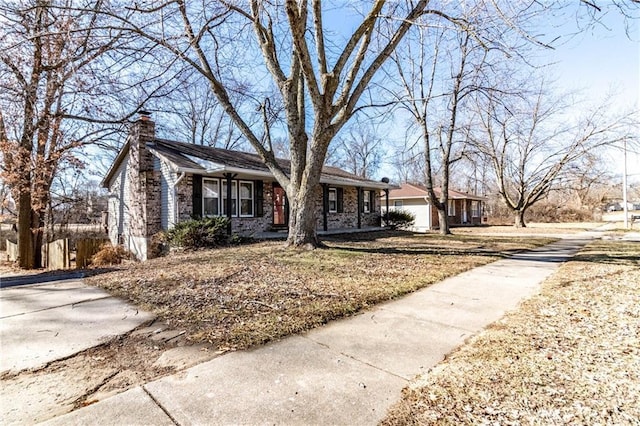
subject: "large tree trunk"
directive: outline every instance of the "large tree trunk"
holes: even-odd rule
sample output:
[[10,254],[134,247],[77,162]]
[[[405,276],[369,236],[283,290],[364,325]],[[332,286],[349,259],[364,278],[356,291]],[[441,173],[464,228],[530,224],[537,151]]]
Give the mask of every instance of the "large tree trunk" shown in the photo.
[[32,269],[35,267],[34,258],[34,245],[31,222],[32,218],[31,201],[31,193],[27,190],[20,191],[18,202],[18,239],[19,261],[19,267],[26,269]]
[[439,233],[442,235],[447,235],[451,234],[448,222],[447,212],[445,207],[445,209],[437,209],[438,214],[439,226]]
[[44,232],[44,225],[45,227],[44,218],[45,216],[44,211],[32,211],[32,223],[33,229],[32,233],[33,243],[33,262],[34,268],[43,268],[42,249]]
[[524,209],[520,210],[516,210],[515,213],[515,227],[518,228],[522,228],[526,227],[525,221],[524,217],[525,211]]
[[[313,194],[306,194],[298,193],[295,202],[290,206],[291,210],[291,214],[289,222],[289,232],[286,247],[292,247],[308,249],[314,249],[320,245],[317,235],[316,228],[316,201]],[[302,187],[300,191],[304,191]]]
[[[306,138],[302,137],[296,140],[304,140],[304,144],[295,145],[298,149],[292,153],[292,164],[295,153],[298,162],[306,164],[300,173],[291,176],[291,182],[288,188],[287,195],[292,202],[290,206],[289,233],[286,246],[296,248],[313,249],[321,245],[316,232],[317,222],[317,190],[320,184],[321,171],[329,142],[328,132],[324,132],[322,136],[316,135],[312,139],[310,145],[316,149],[307,157]],[[318,131],[313,133],[322,133]]]

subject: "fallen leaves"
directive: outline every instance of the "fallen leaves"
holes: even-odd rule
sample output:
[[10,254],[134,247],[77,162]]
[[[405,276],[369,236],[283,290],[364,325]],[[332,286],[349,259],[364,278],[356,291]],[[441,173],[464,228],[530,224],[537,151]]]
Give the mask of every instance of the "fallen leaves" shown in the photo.
[[640,244],[600,241],[590,245],[543,284],[542,292],[522,304],[521,308],[490,327],[414,383],[403,392],[403,400],[390,411],[383,424],[503,424],[526,425],[561,424],[638,424],[640,410]]
[[520,250],[547,243],[549,239],[497,237],[420,235],[397,233],[352,234],[343,238],[335,237],[325,240],[327,248],[310,251],[284,250],[280,242],[265,242],[244,246],[192,252],[173,253],[166,257],[128,266],[121,270],[92,277],[89,283],[100,286],[153,312],[174,328],[186,329],[188,337],[193,342],[209,343],[216,347],[245,348],[309,329],[384,301],[395,298],[471,268],[498,259],[506,251]]

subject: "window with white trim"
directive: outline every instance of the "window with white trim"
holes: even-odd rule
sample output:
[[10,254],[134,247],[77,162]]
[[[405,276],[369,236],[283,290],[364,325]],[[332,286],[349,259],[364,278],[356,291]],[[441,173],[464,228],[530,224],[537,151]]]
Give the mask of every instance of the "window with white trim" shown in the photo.
[[395,200],[394,203],[394,207],[397,208],[402,208],[403,206],[403,200]]
[[448,216],[455,216],[456,212],[455,211],[455,200],[448,200]]
[[208,179],[204,178],[202,182],[202,213],[203,217],[217,216],[220,214],[219,209],[220,198],[219,187],[219,183],[218,179]]
[[480,217],[480,201],[472,201],[471,203],[472,217],[477,218],[475,217]]
[[337,189],[335,188],[329,188],[328,192],[328,196],[329,212],[333,213],[337,212]]
[[371,211],[371,191],[367,190],[363,191],[363,212],[366,213],[370,213]]
[[[233,217],[238,217],[238,212],[237,205],[238,207],[237,199],[238,195],[237,190],[237,181],[231,181],[231,208]],[[223,179],[222,186],[222,210],[221,215],[226,217],[227,213],[227,182]]]
[[247,181],[239,181],[239,190],[240,212],[240,217],[252,217],[254,212],[253,213],[254,199],[254,189],[253,182]]

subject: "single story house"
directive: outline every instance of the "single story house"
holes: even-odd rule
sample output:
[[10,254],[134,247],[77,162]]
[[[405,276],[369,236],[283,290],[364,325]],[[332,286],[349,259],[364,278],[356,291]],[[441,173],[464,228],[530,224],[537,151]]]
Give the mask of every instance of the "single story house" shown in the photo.
[[[415,222],[412,231],[423,232],[439,228],[438,214],[436,207],[430,204],[427,187],[415,184],[405,183],[389,191],[389,209],[404,210],[412,213],[415,217]],[[449,190],[448,203],[448,219],[450,225],[477,225],[486,220],[484,213],[484,205],[486,198],[479,196],[452,190]],[[438,188],[435,193],[439,194]]]
[[[230,216],[232,232],[244,235],[254,235],[262,232],[287,229],[289,212],[286,194],[259,157],[255,154],[159,139],[155,135],[155,125],[147,112],[141,112],[123,146],[102,182],[102,186],[109,189],[109,196],[107,224],[109,237],[113,244],[121,244],[142,260],[153,256],[150,245],[152,236],[162,230],[169,230],[175,223],[195,217],[216,216]],[[380,226],[380,192],[387,193],[391,186],[386,178],[379,182],[361,178],[335,167],[324,167],[316,195],[318,231]],[[278,160],[286,172],[291,164],[286,160]]]

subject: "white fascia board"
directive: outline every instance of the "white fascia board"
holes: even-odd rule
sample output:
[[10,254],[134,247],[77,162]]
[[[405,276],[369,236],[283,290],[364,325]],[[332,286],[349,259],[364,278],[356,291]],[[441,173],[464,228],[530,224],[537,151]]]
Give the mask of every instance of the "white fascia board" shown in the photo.
[[233,167],[222,166],[214,168],[206,169],[207,170],[189,168],[181,167],[176,168],[176,171],[202,175],[204,174],[208,175],[224,173],[232,173],[246,175],[251,176],[273,178],[273,176],[270,172],[266,171],[261,171],[250,169],[237,168]]
[[393,184],[381,182],[369,181],[365,182],[357,180],[347,178],[333,177],[320,178],[320,183],[332,185],[343,186],[348,186],[368,188],[381,189],[388,189],[399,188],[398,186]]
[[411,196],[395,196],[391,194],[390,194],[389,198],[392,199],[404,200],[402,199],[411,200],[423,200],[426,198],[428,198],[428,196],[421,195]]
[[207,170],[207,173],[227,172],[232,173],[244,174],[262,177],[268,177],[273,178],[273,174],[269,171],[257,170],[232,167],[223,166],[222,168],[213,170]]

